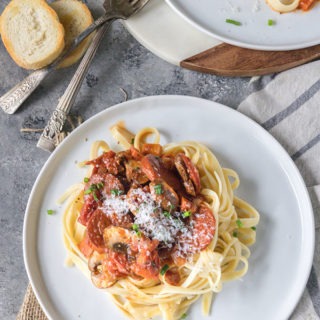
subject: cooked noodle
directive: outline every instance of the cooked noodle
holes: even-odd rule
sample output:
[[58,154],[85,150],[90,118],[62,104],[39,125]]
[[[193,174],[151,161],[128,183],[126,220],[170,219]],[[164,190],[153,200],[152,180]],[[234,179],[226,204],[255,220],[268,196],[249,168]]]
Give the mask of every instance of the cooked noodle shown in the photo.
[[[164,276],[159,274],[159,280],[137,280],[130,277],[118,280],[114,285],[104,290],[112,296],[114,303],[131,319],[149,319],[160,314],[166,320],[180,319],[195,301],[202,297],[202,310],[204,315],[208,315],[214,294],[220,292],[224,282],[238,279],[244,276],[248,269],[248,259],[250,255],[250,251],[248,247],[255,243],[256,234],[255,227],[259,221],[259,214],[251,205],[234,195],[234,190],[239,186],[240,182],[238,175],[234,170],[222,168],[214,154],[205,146],[197,142],[187,141],[179,143],[171,143],[163,146],[163,154],[173,155],[182,152],[191,159],[198,169],[201,180],[201,192],[212,211],[216,222],[216,230],[212,241],[208,247],[195,255],[179,268],[182,280],[179,286],[168,285]],[[68,199],[63,219],[63,229],[64,241],[68,254],[68,265],[74,264],[90,279],[88,261],[79,249],[78,245],[84,237],[86,228],[81,224],[77,220],[84,202],[84,182],[68,189],[60,200]],[[155,143],[159,143],[160,135],[156,128],[144,128],[135,135],[131,133],[121,124],[112,127],[111,131],[116,140],[126,149],[131,146],[134,138],[134,147],[139,150],[147,139],[153,138]],[[89,159],[96,159],[101,152],[111,150],[105,142],[100,141],[93,144]],[[87,178],[92,174],[89,170]]]

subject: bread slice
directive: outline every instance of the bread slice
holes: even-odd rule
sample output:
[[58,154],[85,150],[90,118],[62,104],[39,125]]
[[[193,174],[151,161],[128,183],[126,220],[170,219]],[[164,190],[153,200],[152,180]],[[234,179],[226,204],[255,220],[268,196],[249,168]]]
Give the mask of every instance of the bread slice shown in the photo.
[[[57,0],[50,4],[58,15],[60,21],[63,25],[65,30],[65,42],[67,46],[81,33],[91,24],[93,23],[93,18],[90,11],[87,6],[83,3],[77,0]],[[89,45],[92,37],[88,37],[69,55],[63,60],[59,67],[67,67],[75,63],[82,57]]]
[[0,27],[0,31],[3,42],[8,52],[15,62],[20,66],[27,69],[37,69],[46,66],[58,57],[64,49],[64,29],[55,11],[43,0],[12,0],[6,7],[1,16]]

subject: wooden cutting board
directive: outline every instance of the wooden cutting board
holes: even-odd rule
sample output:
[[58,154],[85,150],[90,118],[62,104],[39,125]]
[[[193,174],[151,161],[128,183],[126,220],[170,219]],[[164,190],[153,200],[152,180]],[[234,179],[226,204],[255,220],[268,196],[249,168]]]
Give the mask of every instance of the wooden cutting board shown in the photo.
[[209,73],[222,76],[237,76],[244,77],[264,75],[280,72],[306,63],[320,58],[320,45],[318,45],[304,49],[288,51],[266,51],[246,49],[223,43],[205,51],[184,60],[180,63],[181,67],[201,72]]

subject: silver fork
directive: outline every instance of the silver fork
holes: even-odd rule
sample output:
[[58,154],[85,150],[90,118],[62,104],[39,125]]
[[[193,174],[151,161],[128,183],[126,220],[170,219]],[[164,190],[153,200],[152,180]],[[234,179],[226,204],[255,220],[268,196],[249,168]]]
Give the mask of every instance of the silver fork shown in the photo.
[[56,60],[46,67],[35,71],[28,76],[21,82],[14,87],[0,98],[0,106],[3,110],[5,112],[12,115],[23,103],[47,76],[51,72],[56,69],[60,62],[70,53],[88,36],[99,27],[108,22],[110,24],[117,19],[126,19],[133,15],[145,6],[149,0],[104,0],[103,6],[105,10],[105,14],[96,20],[71,43]]

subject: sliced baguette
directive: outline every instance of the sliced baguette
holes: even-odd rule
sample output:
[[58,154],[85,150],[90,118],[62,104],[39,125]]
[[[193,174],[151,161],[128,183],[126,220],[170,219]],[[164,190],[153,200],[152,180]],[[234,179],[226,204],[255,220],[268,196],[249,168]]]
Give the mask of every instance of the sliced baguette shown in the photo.
[[1,15],[0,26],[0,31],[3,42],[8,52],[14,61],[20,66],[27,69],[37,69],[46,66],[58,57],[64,49],[64,30],[63,26],[59,21],[58,14],[43,0],[12,0],[7,6]]
[[[65,42],[67,46],[94,21],[90,11],[87,6],[83,3],[77,0],[57,0],[50,4],[58,15],[60,21],[63,25],[65,30]],[[89,45],[92,37],[88,37],[69,55],[63,60],[59,67],[67,67],[75,63],[82,57]]]

